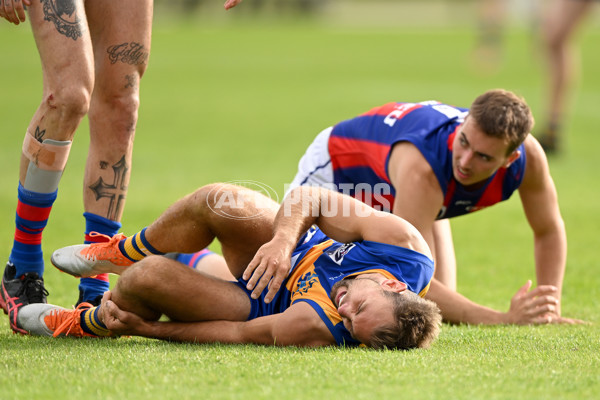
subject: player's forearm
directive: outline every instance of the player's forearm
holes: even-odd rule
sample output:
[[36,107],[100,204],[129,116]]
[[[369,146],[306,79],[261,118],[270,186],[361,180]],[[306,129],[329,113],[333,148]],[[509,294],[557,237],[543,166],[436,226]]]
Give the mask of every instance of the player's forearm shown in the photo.
[[490,325],[510,323],[507,314],[475,303],[455,291],[451,290],[435,279],[433,279],[426,298],[436,303],[441,310],[444,321],[451,323],[485,324]]
[[244,322],[230,321],[213,321],[195,322],[191,323],[183,322],[146,321],[145,323],[139,326],[129,334],[164,340],[180,342],[201,343],[242,343],[273,344],[271,337],[259,336],[251,337],[245,334],[243,327]]
[[544,235],[537,235],[534,240],[536,269],[537,285],[552,285],[559,289],[557,295],[560,299],[560,297],[566,264],[567,247],[565,230],[558,228],[554,231]]
[[283,240],[287,240],[292,248],[293,248],[302,235],[316,222],[319,215],[320,205],[320,191],[318,188],[302,187],[297,187],[288,194],[282,203],[274,222],[274,236]]

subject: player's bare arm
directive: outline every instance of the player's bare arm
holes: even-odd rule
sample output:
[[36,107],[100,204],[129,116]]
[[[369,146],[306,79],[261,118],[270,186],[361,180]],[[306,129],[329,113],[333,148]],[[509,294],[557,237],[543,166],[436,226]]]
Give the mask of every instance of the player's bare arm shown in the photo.
[[[560,213],[557,194],[549,169],[546,157],[541,147],[535,138],[529,135],[525,142],[527,161],[525,173],[519,192],[525,214],[534,235],[534,247],[537,281],[537,285],[553,285],[558,289],[556,295],[559,300],[561,296],[562,286],[566,262],[567,246],[566,232],[563,220]],[[556,315],[560,317],[560,301],[556,307]]]
[[[443,203],[443,196],[435,175],[419,151],[412,144],[405,143],[395,146],[390,159],[389,172],[396,191],[396,199],[393,212],[404,217],[418,227],[434,252],[438,247],[433,235],[435,219]],[[453,323],[492,324],[534,324],[551,322],[543,316],[550,310],[556,308],[557,300],[554,296],[557,291],[553,285],[544,285],[529,291],[529,286],[525,285],[513,296],[508,312],[501,312],[478,304],[450,289],[436,278],[434,278],[426,297],[439,305],[445,321]],[[449,260],[442,260],[436,257],[436,270]],[[402,164],[409,161],[411,167]]]
[[413,143],[403,142],[394,146],[389,160],[388,169],[391,182],[396,192],[395,202],[392,212],[413,224],[420,232],[427,242],[433,254],[436,265],[435,277],[452,290],[456,290],[456,262],[449,220],[435,220],[443,206],[443,193],[436,177],[429,163]]
[[433,228],[437,216],[443,204],[443,194],[433,170],[421,153],[412,143],[404,142],[394,146],[389,159],[388,169],[391,182],[396,192],[395,200],[392,213],[406,220],[416,227],[424,237],[435,257],[435,246]]
[[224,321],[178,322],[154,321],[148,321],[133,313],[122,310],[110,299],[110,291],[104,295],[102,303],[102,319],[108,329],[115,334],[122,335],[133,335],[180,342],[205,343],[240,343],[287,346],[322,346],[335,344],[334,338],[311,306],[305,303],[295,304],[282,313],[258,318],[248,321]]
[[340,242],[347,242],[366,240],[395,245],[411,249],[432,257],[429,247],[416,228],[403,219],[388,213],[378,211],[351,197],[321,188],[309,187],[297,187],[286,196],[280,208],[274,223],[274,238],[259,249],[255,257],[244,272],[244,278],[249,280],[248,288],[253,290],[253,297],[258,296],[267,285],[269,290],[265,299],[266,303],[271,301],[290,269],[290,256],[301,235],[308,230],[311,225],[316,224],[328,236]]

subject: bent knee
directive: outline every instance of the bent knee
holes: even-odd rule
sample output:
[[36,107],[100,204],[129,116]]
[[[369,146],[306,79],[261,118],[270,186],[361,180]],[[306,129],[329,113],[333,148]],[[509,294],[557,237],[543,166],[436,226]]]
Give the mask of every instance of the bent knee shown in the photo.
[[124,293],[128,293],[148,290],[167,277],[167,271],[164,264],[165,258],[161,256],[153,255],[145,258],[126,269],[120,277],[117,282],[115,289]]
[[138,92],[123,91],[111,94],[95,94],[92,107],[89,116],[91,120],[102,121],[108,120],[112,129],[116,136],[114,140],[122,142],[123,145],[127,145],[131,140],[137,124],[140,101]]
[[42,104],[51,110],[55,110],[59,113],[59,117],[63,122],[67,122],[70,120],[74,120],[78,123],[86,114],[88,111],[90,106],[91,92],[87,88],[80,86],[69,86],[69,85],[50,91],[50,94],[45,97]]

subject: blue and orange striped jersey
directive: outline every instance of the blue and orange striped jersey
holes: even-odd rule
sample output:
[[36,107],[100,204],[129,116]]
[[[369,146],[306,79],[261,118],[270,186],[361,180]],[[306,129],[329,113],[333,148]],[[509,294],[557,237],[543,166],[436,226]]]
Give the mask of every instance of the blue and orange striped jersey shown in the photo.
[[[407,289],[422,296],[426,295],[434,270],[434,261],[422,254],[409,249],[382,243],[365,241],[342,244],[331,239],[314,226],[300,240],[292,256],[292,268],[287,278],[271,303],[264,303],[265,290],[257,300],[250,299],[252,307],[249,319],[282,312],[297,302],[306,302],[315,310],[326,325],[339,345],[356,346],[361,343],[352,338],[344,326],[335,306],[329,297],[333,285],[344,278],[362,274],[378,272],[390,279],[396,279],[407,284]],[[240,278],[237,284],[249,294],[245,286],[247,282]]]
[[339,190],[351,195],[379,209],[388,211],[392,209],[396,191],[391,184],[388,173],[389,155],[394,144],[405,141],[416,146],[428,162],[436,176],[444,195],[444,203],[438,215],[438,219],[454,217],[478,210],[508,199],[521,183],[524,174],[526,158],[524,146],[520,145],[521,156],[507,168],[500,168],[479,190],[469,191],[454,179],[452,168],[452,143],[458,128],[467,114],[468,109],[456,107],[433,101],[418,103],[389,103],[371,110],[355,118],[341,122],[334,126],[328,144],[334,176],[334,183]]

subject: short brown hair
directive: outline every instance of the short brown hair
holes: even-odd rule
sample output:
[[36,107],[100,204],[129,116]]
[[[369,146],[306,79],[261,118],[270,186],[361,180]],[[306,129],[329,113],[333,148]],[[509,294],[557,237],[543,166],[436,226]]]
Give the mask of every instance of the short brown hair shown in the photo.
[[383,291],[384,295],[392,300],[394,309],[395,325],[384,327],[377,330],[372,334],[369,345],[376,349],[389,349],[406,350],[414,348],[427,348],[435,340],[439,333],[442,317],[439,309],[434,302],[426,300],[407,290],[400,293],[388,291]]
[[486,135],[506,140],[509,144],[507,155],[513,152],[525,139],[532,129],[534,124],[534,119],[531,111],[524,99],[509,91],[501,89],[495,89],[488,91],[477,97],[470,107],[468,117],[472,117],[478,126]]

